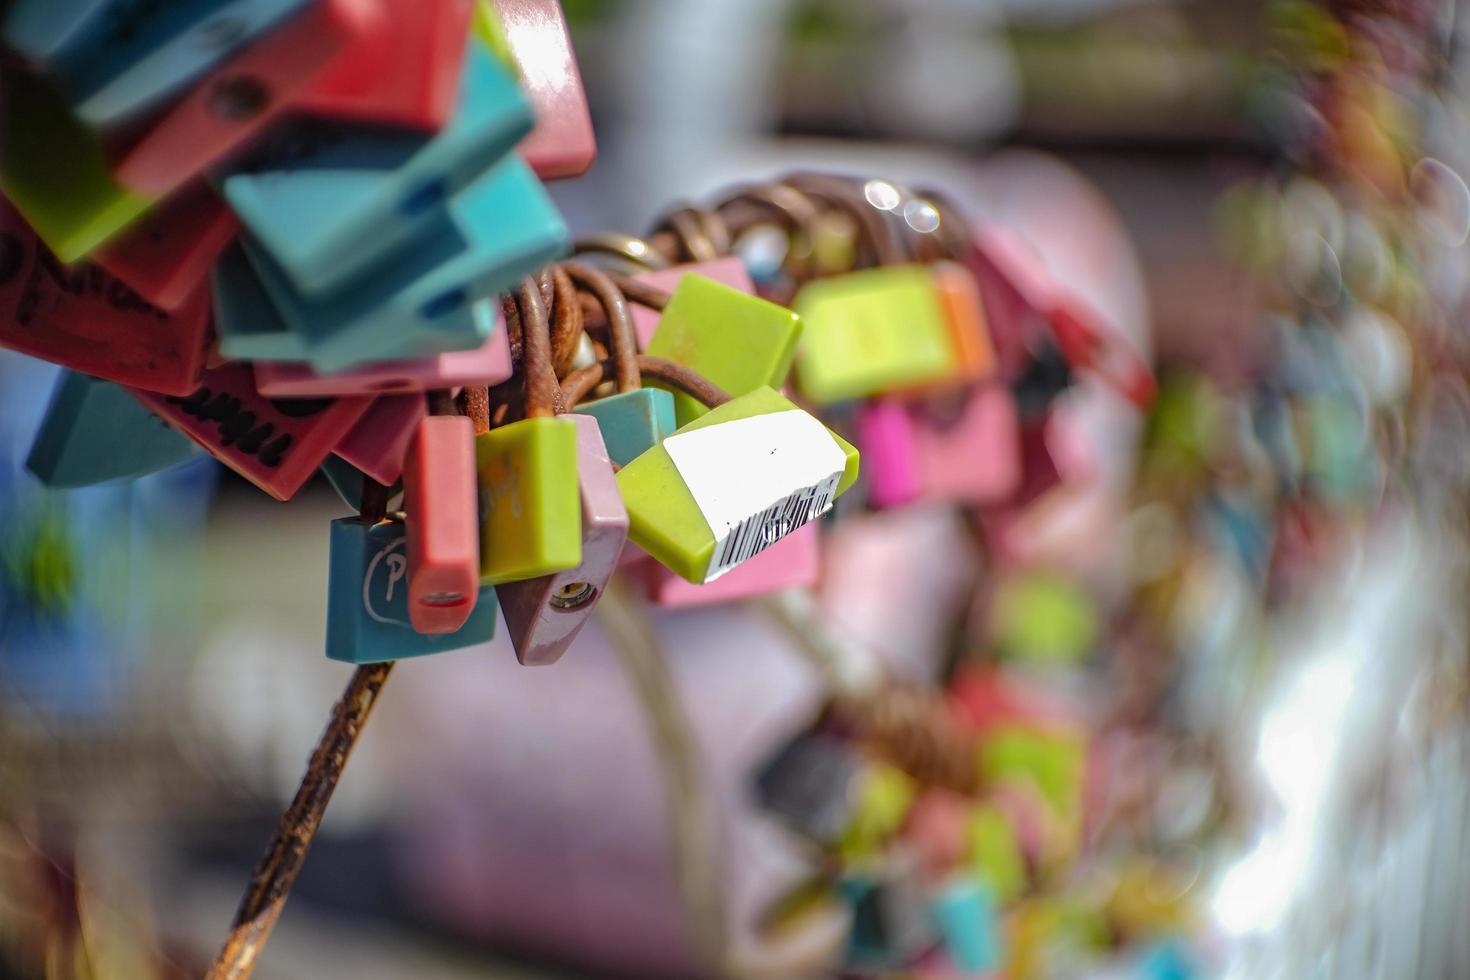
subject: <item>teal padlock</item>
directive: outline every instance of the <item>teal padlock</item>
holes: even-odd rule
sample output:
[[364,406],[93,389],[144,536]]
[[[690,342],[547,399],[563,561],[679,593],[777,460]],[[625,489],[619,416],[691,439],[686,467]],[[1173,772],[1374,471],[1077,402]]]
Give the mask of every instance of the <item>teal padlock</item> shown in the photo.
[[[565,263],[562,267],[576,280],[591,288],[598,298],[607,316],[611,343],[610,364],[617,390],[614,394],[582,403],[583,390],[564,390],[568,407],[578,413],[596,418],[610,458],[618,466],[625,466],[676,429],[674,395],[665,389],[644,388],[637,360],[636,332],[626,301],[614,283],[602,271],[580,263]],[[605,371],[590,367],[576,378],[594,384],[602,379]]]
[[222,254],[211,271],[211,285],[214,301],[214,324],[221,354],[233,360],[305,362],[311,360],[304,338],[289,329],[269,297],[240,245],[234,243]]
[[62,371],[25,465],[46,487],[73,488],[144,476],[196,457],[200,451],[195,444],[146,409],[124,389],[116,384],[74,372]]

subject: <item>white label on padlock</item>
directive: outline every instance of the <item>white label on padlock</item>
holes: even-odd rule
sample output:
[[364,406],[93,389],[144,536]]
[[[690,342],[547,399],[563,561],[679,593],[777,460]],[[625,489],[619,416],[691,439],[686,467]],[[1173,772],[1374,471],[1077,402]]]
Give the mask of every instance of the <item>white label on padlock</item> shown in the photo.
[[798,409],[730,421],[666,438],[663,445],[715,536],[715,546],[704,581],[712,581],[830,509],[846,464],[845,455],[820,420]]

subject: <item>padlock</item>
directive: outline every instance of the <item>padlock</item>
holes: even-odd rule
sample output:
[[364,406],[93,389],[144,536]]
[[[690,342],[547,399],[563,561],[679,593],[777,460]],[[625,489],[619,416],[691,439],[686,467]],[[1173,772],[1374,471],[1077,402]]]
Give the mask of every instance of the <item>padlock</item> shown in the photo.
[[493,0],[535,114],[535,128],[517,149],[539,176],[546,180],[579,176],[588,170],[596,158],[596,146],[588,104],[560,0]]
[[470,419],[458,415],[436,414],[421,420],[403,468],[405,524],[407,530],[408,583],[410,620],[418,633],[449,634],[461,628],[474,609],[479,588],[479,553],[474,428]]
[[192,458],[199,453],[193,443],[155,416],[117,384],[65,370],[60,375],[25,465],[44,485],[55,488],[73,488],[148,475]]
[[996,355],[985,315],[982,296],[974,276],[960,264],[944,260],[929,266],[949,333],[955,358],[954,381],[971,385],[989,379],[996,373],[997,365]]
[[963,877],[956,877],[942,886],[930,907],[951,962],[966,976],[1000,970],[1005,964],[1004,943],[995,896],[984,885]]
[[330,571],[325,654],[331,659],[356,664],[373,663],[446,652],[491,641],[498,613],[494,588],[481,586],[471,616],[456,633],[426,634],[414,630],[409,613],[407,534],[401,522],[366,523],[360,518],[345,518],[332,521],[330,547]]
[[212,269],[210,279],[215,311],[214,324],[220,353],[229,359],[257,362],[309,362],[310,356],[304,338],[290,329],[281,317],[245,254],[243,247],[237,243],[226,248]]
[[165,310],[176,310],[208,277],[212,266],[238,233],[239,223],[223,201],[202,181],[178,191],[107,244],[93,252],[92,261]]
[[338,372],[367,361],[417,356],[480,347],[486,342],[473,306],[477,298],[510,287],[519,277],[559,255],[566,245],[567,229],[540,183],[520,159],[511,154],[487,175],[441,208],[435,234],[373,275],[329,295],[306,297],[295,290],[281,268],[252,239],[245,238],[245,253],[286,324],[303,336],[315,367],[324,372]]
[[472,33],[508,72],[519,78],[522,71],[510,48],[510,44],[504,23],[496,6],[491,0],[476,0],[472,20]]
[[110,173],[101,142],[76,119],[60,95],[38,76],[7,70],[0,75],[0,190],[62,262],[75,263],[112,238],[154,204],[154,199],[132,193],[116,182]]
[[[511,78],[478,43],[470,43],[453,120],[432,137],[404,130],[304,119],[280,129],[223,180],[224,196],[294,289],[304,298],[333,295],[421,252],[454,251],[453,242],[443,243],[445,206],[502,160],[533,123],[528,103]],[[499,180],[515,172],[513,195],[532,193],[529,178],[501,165]],[[497,233],[513,232],[519,221],[502,218]],[[538,199],[536,212],[549,207]],[[514,197],[501,206],[518,204]]]
[[913,453],[923,497],[975,506],[1000,504],[1011,499],[1022,481],[1021,431],[1016,402],[1009,389],[996,382],[915,403],[910,408]]
[[384,18],[373,0],[313,0],[195,81],[186,93],[149,117],[139,133],[111,158],[114,178],[123,186],[145,196],[163,196],[230,154],[290,107],[295,96],[327,71],[342,53],[362,42]]
[[292,497],[371,405],[371,397],[300,400],[270,400],[256,392],[250,366],[235,361],[205,372],[198,387],[186,397],[162,395],[137,389],[129,389],[140,401],[231,468],[280,500]]
[[522,367],[525,397],[525,417],[476,436],[476,446],[481,513],[481,581],[489,585],[538,578],[582,564],[582,525],[578,469],[578,424],[573,418],[554,415],[558,387],[551,361],[549,327],[537,284],[527,279],[519,290],[522,339]]
[[204,364],[209,315],[209,293],[201,284],[177,310],[168,313],[147,302],[121,282],[91,264],[65,267],[7,202],[0,200],[0,345],[80,371],[127,385],[181,395],[196,388]]
[[715,579],[825,512],[857,478],[858,450],[771,388],[761,387],[712,409],[624,467],[617,477],[630,517],[630,538],[670,569],[698,585]]
[[1044,261],[1018,233],[1003,225],[992,223],[978,226],[973,235],[973,247],[967,254],[967,265],[979,284],[1001,377],[1014,382],[1029,361],[1028,351],[1046,330],[1046,321],[1055,305],[1057,287]]
[[898,852],[856,868],[845,869],[837,889],[852,907],[852,923],[845,973],[893,975],[899,966],[908,963],[935,944],[935,930],[923,894],[916,863],[910,856]]
[[810,587],[816,584],[820,576],[821,560],[818,526],[810,524],[791,533],[715,580],[702,584],[690,583],[657,561],[645,560],[639,567],[647,598],[656,605],[678,608],[733,602],[788,589]]
[[[710,261],[685,264],[667,269],[655,269],[638,273],[634,278],[640,283],[672,295],[686,275],[696,274],[749,295],[755,295],[755,288],[744,261],[739,256],[729,256]],[[647,347],[657,329],[661,312],[634,303],[630,307],[640,349]]]
[[860,403],[856,409],[855,424],[857,443],[864,459],[868,502],[875,508],[893,508],[909,505],[923,494],[923,482],[919,467],[915,428],[908,404],[897,397],[880,397]]
[[[380,483],[390,485],[400,480],[411,441],[428,413],[424,397],[419,393],[403,395],[387,395],[374,398],[372,406],[333,449],[334,454]],[[257,365],[257,376],[261,368]]]
[[798,293],[793,304],[806,326],[796,365],[798,386],[804,395],[820,406],[954,378],[957,361],[946,318],[930,271],[926,266],[907,265],[865,270],[806,283]]
[[1080,802],[1086,754],[1086,744],[1080,733],[1064,729],[1042,730],[1018,726],[997,726],[987,732],[980,746],[980,764],[982,777],[991,785],[1012,779],[1032,785],[1037,789],[1056,815],[1067,817],[1075,814]]
[[856,793],[863,771],[861,758],[851,745],[831,734],[817,731],[800,734],[761,765],[755,778],[755,794],[764,809],[787,826],[823,847],[832,847],[851,822]]
[[628,536],[629,521],[597,420],[587,416],[569,415],[577,430],[577,475],[582,531],[580,564],[574,568],[532,579],[502,584],[497,590],[505,622],[519,662],[526,665],[542,665],[557,662],[581,631],[615,571]]
[[[418,392],[480,384],[493,385],[508,379],[513,371],[507,334],[503,319],[497,311],[492,334],[477,349],[451,352],[420,358],[396,361],[373,362],[344,373],[323,375],[305,364],[261,363],[256,366],[256,379],[260,392],[273,397],[306,397],[356,394]],[[481,310],[488,314],[493,300],[480,303]]]
[[965,817],[965,856],[970,872],[976,879],[985,883],[995,897],[1006,903],[1020,895],[1027,882],[1026,859],[1009,816],[997,806],[978,803],[970,808]]
[[594,291],[608,320],[612,364],[616,385],[616,393],[591,401],[578,402],[578,392],[568,398],[568,407],[579,414],[593,417],[598,424],[605,447],[612,461],[621,468],[676,430],[674,396],[666,390],[644,387],[637,360],[637,346],[629,304],[609,278],[597,269],[578,263],[567,263],[563,268]]
[[[347,506],[354,509],[358,507],[369,478],[364,472],[340,457],[334,454],[324,459],[319,471]],[[390,500],[400,495],[402,491],[401,478],[388,487],[387,496]]]
[[168,4],[121,0],[87,21],[76,38],[42,66],[60,83],[79,119],[98,130],[144,116],[304,6],[307,0],[185,0]]
[[[670,360],[692,369],[732,396],[739,397],[762,387],[779,388],[786,381],[803,329],[803,321],[790,310],[697,275],[687,275],[680,279],[661,315],[658,326],[646,349],[647,355]],[[707,409],[687,393],[675,392],[676,419],[681,427],[702,416]]]
[[53,59],[85,33],[86,28],[110,6],[114,4],[115,0],[73,0],[61,4],[53,0],[12,0],[0,15],[0,44],[15,52],[32,65],[43,64]]
[[293,100],[293,110],[334,119],[356,119],[380,125],[395,125],[425,132],[436,132],[451,119],[465,56],[473,4],[470,0],[377,0],[382,13],[369,35],[355,44]]

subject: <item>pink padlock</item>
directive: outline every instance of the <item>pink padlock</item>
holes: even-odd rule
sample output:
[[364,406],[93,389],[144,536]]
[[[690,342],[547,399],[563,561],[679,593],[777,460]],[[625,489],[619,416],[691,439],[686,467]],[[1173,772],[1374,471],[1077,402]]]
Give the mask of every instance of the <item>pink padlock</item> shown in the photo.
[[503,319],[498,318],[489,340],[478,349],[445,353],[428,357],[373,363],[340,374],[320,374],[306,365],[289,362],[261,362],[257,367],[257,381],[262,392],[273,397],[306,397],[360,394],[416,392],[479,385],[494,385],[511,377],[513,366]]
[[368,34],[382,15],[373,0],[322,0],[312,3],[194,84],[190,91],[149,123],[145,131],[114,160],[113,175],[122,186],[144,195],[164,195],[223,157],[257,133],[290,104],[293,95],[307,87],[330,67],[335,57]]
[[[732,256],[709,261],[685,264],[673,268],[639,273],[635,278],[638,282],[671,294],[685,275],[696,274],[751,295],[755,293],[754,285],[742,258]],[[640,350],[647,346],[659,324],[660,312],[634,303],[629,305],[633,319]]]
[[918,403],[911,407],[913,451],[924,497],[973,505],[999,504],[1009,499],[1022,482],[1021,426],[1014,397],[1005,385],[987,384],[963,393],[957,405],[946,405],[943,397]]
[[582,563],[575,568],[532,579],[497,585],[496,592],[518,660],[524,665],[542,665],[557,662],[578,635],[617,567],[627,539],[629,520],[596,418],[570,413],[559,417],[572,420],[577,425],[578,471],[582,528]]
[[1051,276],[1040,256],[1014,230],[998,224],[986,224],[977,229],[974,236],[975,248],[967,264],[980,286],[986,316],[1003,377],[1012,381],[1023,371],[1029,356],[1029,345],[1043,329],[1055,303],[1056,290]]
[[[335,448],[335,454],[378,482],[390,486],[402,476],[409,447],[418,431],[420,424],[428,417],[427,404],[421,393],[375,397],[371,407]],[[257,375],[262,365],[256,365]]]
[[588,105],[560,0],[494,0],[512,53],[517,63],[535,114],[535,128],[521,143],[517,150],[542,180],[579,176],[587,171],[596,157],[596,144]]
[[456,632],[473,612],[480,586],[479,537],[474,429],[471,419],[456,415],[437,415],[422,419],[403,468],[407,544],[409,617],[418,633],[439,634]]
[[668,607],[689,607],[735,601],[786,589],[808,587],[816,584],[820,573],[820,552],[817,523],[799,529],[712,582],[700,585],[690,583],[650,557],[642,567],[648,599],[658,605]]
[[921,495],[923,488],[917,452],[915,426],[907,403],[897,398],[878,398],[862,403],[857,410],[855,422],[857,443],[863,458],[869,502],[876,508],[892,508],[910,504]]
[[177,310],[204,283],[213,264],[238,233],[240,225],[233,212],[203,180],[180,190],[133,224],[124,233],[92,253],[92,261],[165,310]]

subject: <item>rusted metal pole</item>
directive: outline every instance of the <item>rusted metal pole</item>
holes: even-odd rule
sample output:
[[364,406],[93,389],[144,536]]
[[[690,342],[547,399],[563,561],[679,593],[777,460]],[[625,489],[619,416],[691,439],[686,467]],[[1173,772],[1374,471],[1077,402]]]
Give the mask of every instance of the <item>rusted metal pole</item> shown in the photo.
[[310,760],[307,771],[268,848],[254,870],[228,936],[205,980],[245,980],[250,977],[293,885],[336,786],[393,666],[391,662],[358,666],[337,704]]

